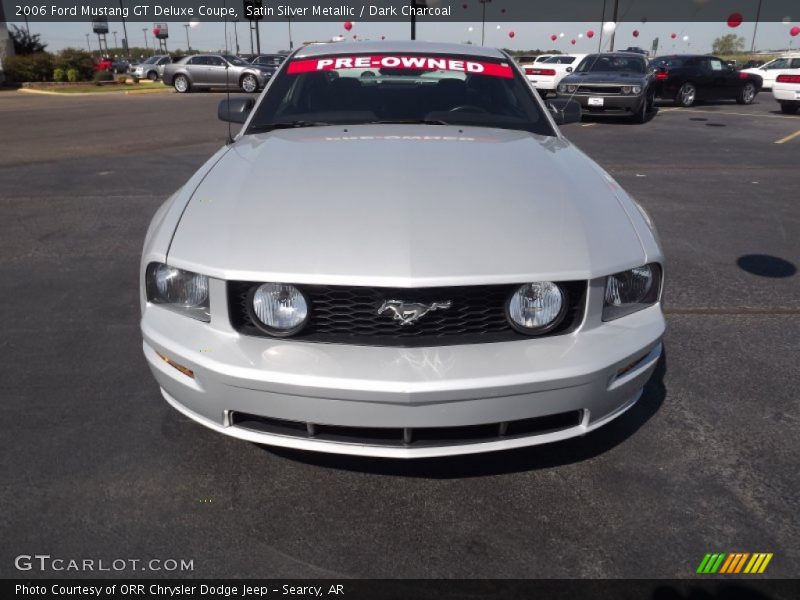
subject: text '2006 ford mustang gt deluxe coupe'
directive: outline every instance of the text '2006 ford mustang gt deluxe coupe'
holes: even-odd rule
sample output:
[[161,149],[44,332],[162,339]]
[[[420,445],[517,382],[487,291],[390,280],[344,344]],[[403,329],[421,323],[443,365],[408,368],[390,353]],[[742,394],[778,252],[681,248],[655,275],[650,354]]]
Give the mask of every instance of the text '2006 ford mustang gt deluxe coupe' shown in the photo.
[[288,58],[259,98],[236,98],[220,103],[219,116],[244,128],[158,210],[147,233],[141,265],[141,298],[144,353],[166,400],[183,414],[219,432],[257,443],[338,453],[405,458],[442,456],[515,448],[580,436],[610,421],[635,404],[659,360],[665,324],[661,307],[663,257],[649,216],[602,169],[561,136],[556,124],[580,118],[580,109],[564,100],[544,104],[508,55],[497,50],[445,44],[366,42],[307,46]]

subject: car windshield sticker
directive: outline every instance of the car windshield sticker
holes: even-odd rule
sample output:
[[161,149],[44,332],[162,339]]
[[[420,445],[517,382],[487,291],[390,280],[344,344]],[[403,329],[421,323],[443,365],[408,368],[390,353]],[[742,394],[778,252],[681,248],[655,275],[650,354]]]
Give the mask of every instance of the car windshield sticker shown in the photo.
[[342,56],[314,59],[293,60],[288,66],[287,73],[291,75],[319,71],[324,71],[348,69],[396,69],[426,71],[450,71],[513,79],[513,72],[511,66],[505,62],[500,63],[484,62],[442,57],[379,55],[373,56]]

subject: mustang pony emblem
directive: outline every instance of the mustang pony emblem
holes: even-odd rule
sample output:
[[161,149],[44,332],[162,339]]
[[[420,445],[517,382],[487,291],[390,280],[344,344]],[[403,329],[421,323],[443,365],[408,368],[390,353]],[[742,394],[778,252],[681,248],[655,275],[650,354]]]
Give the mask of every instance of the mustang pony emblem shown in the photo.
[[429,312],[441,309],[446,309],[450,308],[452,303],[450,300],[442,302],[433,302],[429,304],[404,302],[399,300],[385,300],[377,312],[378,316],[388,311],[393,312],[393,320],[400,321],[401,326],[413,324]]

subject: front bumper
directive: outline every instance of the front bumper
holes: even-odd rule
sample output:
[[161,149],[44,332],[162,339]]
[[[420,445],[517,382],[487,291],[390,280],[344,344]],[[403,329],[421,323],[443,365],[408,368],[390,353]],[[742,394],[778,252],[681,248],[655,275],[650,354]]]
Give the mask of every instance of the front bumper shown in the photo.
[[[617,96],[587,95],[582,94],[578,95],[563,94],[559,93],[559,97],[569,98],[579,102],[584,112],[591,114],[626,114],[635,113],[640,108],[644,98],[641,94],[637,95]],[[595,106],[590,103],[590,98],[602,98],[603,102],[602,106]]]
[[[424,348],[370,347],[300,342],[243,336],[233,331],[224,319],[212,319],[214,326],[147,304],[142,321],[145,356],[166,400],[183,414],[219,432],[253,442],[307,450],[395,458],[417,458],[474,453],[536,445],[582,435],[621,414],[637,400],[660,358],[664,319],[659,305],[599,326],[583,327],[573,334],[524,341]],[[478,425],[498,425],[497,433],[479,439],[443,441],[425,444],[414,442],[414,430],[463,427]],[[519,435],[502,435],[503,424],[567,413],[578,412],[580,417],[571,426]],[[252,427],[233,418],[239,414],[254,415],[301,425],[295,433],[277,433]],[[408,432],[408,443],[377,443],[367,435],[370,428],[393,428]],[[340,427],[365,434],[362,440],[314,436],[315,425]],[[170,365],[162,356],[193,370],[193,379]]]

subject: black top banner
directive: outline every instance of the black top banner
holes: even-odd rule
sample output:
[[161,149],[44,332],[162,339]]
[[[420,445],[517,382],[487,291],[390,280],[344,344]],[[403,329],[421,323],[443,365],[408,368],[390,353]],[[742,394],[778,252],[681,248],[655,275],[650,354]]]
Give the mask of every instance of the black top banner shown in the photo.
[[732,28],[751,22],[800,22],[800,0],[455,0],[247,0],[1,0],[7,21],[82,22],[104,17],[111,21],[203,21],[246,20],[281,21],[288,18],[299,21],[406,21],[413,17],[421,21],[486,22],[588,22],[613,21],[616,7],[617,22],[712,22],[728,23]]

